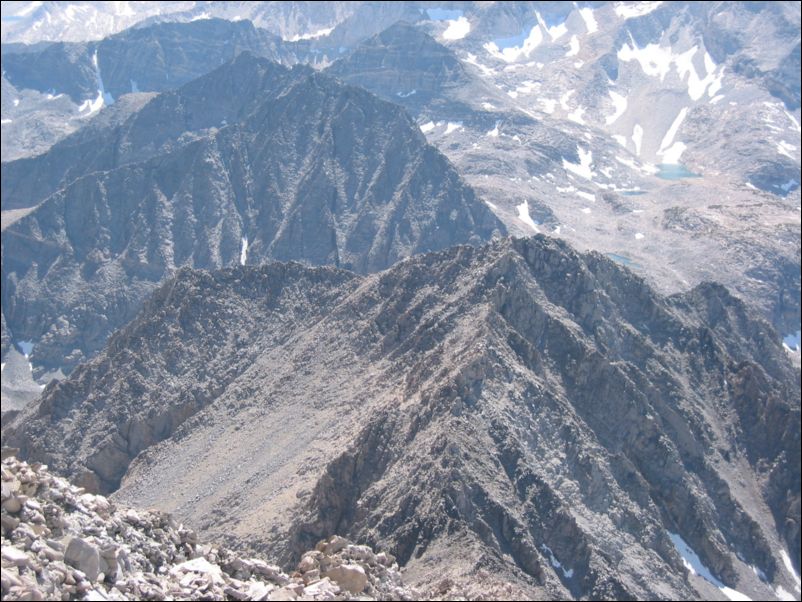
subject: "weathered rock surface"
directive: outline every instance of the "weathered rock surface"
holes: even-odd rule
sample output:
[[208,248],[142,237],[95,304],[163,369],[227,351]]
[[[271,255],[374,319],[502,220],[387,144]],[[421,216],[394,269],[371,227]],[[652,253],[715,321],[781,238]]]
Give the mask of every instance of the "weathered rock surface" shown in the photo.
[[[369,548],[344,541],[334,549],[324,541],[303,557],[302,566],[290,575],[261,559],[243,557],[224,547],[198,543],[197,535],[163,513],[126,508],[99,496],[93,495],[50,473],[45,465],[24,463],[13,456],[2,460],[3,507],[2,512],[2,596],[4,600],[166,600],[229,599],[240,600],[366,600],[379,599],[412,600],[421,596],[403,584],[396,562],[385,554],[376,554]],[[8,509],[5,502],[20,491],[26,491],[24,505]],[[304,569],[310,558],[332,578]]]
[[3,204],[15,205],[16,199],[47,200],[3,232],[3,325],[19,340],[36,342],[31,360],[35,371],[60,368],[65,372],[101,348],[109,334],[135,316],[145,296],[181,266],[211,269],[243,263],[257,263],[271,258],[341,266],[363,273],[383,269],[414,253],[445,248],[456,243],[478,243],[506,230],[443,156],[429,145],[403,109],[303,67],[291,70],[244,53],[232,63],[173,92],[160,95],[120,125],[114,122],[75,133],[41,156],[3,165]]
[[559,241],[538,236],[416,256],[374,276],[291,264],[232,268],[212,273],[184,271],[153,295],[137,319],[111,339],[107,349],[6,425],[3,438],[90,487],[115,492],[115,499],[173,512],[208,537],[271,552],[286,567],[298,562],[315,578],[328,570],[301,556],[318,541],[337,533],[391,552],[408,572],[410,583],[441,596],[480,595],[476,583],[501,597],[694,598],[721,594],[705,579],[689,578],[671,537],[680,536],[722,583],[751,597],[771,597],[775,586],[794,589],[780,552],[799,563],[800,379],[771,327],[719,285],[705,284],[684,295],[661,297],[632,273],[599,254],[580,255]]

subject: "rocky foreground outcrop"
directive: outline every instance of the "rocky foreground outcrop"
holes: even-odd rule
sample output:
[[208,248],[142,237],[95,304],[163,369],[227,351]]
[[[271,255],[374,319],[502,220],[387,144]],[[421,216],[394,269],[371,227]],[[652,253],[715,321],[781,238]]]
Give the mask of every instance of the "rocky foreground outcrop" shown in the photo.
[[2,598],[9,600],[171,600],[189,599],[196,600],[317,600],[386,599],[411,600],[420,596],[404,586],[394,557],[386,553],[375,554],[368,546],[355,545],[335,535],[303,555],[297,571],[288,575],[278,567],[256,558],[244,558],[228,548],[198,543],[197,535],[174,520],[169,514],[123,507],[99,495],[93,495],[50,473],[46,465],[38,463],[29,464],[10,455],[2,460]]

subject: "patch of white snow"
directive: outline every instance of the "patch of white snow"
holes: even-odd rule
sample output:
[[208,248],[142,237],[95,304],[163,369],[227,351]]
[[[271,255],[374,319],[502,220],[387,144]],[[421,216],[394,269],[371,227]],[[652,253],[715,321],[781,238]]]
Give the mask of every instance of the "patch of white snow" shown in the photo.
[[528,225],[537,233],[539,232],[537,225],[531,217],[529,213],[528,202],[529,201],[525,200],[521,204],[517,206],[518,214],[518,218],[522,221]]
[[542,548],[549,556],[550,561],[553,567],[560,570],[563,573],[564,577],[569,579],[572,578],[574,572],[573,569],[567,569],[564,567],[562,565],[554,555],[552,551],[546,544],[542,544]]
[[670,164],[678,164],[680,156],[684,152],[686,145],[681,142],[674,143],[674,138],[681,124],[685,118],[687,113],[687,107],[682,108],[663,138],[657,154],[663,157],[663,163]]
[[462,128],[462,122],[448,122],[444,135],[447,135],[461,128]]
[[311,33],[296,35],[285,41],[296,42],[302,40],[316,39],[319,38],[326,37],[333,31],[334,27],[330,27],[328,28],[323,28],[317,31]]
[[611,90],[608,92],[615,108],[614,114],[606,118],[606,124],[609,125],[613,124],[626,110],[628,102],[626,97]]
[[502,49],[499,48],[495,42],[488,42],[483,46],[488,53],[497,58],[509,63],[515,62],[523,58],[528,58],[533,51],[543,42],[543,35],[540,24],[535,24],[521,46],[513,46]]
[[738,602],[748,602],[752,599],[737,591],[726,586],[714,576],[703,564],[698,556],[694,551],[683,539],[679,534],[667,532],[675,548],[679,554],[686,569],[693,575],[698,575],[716,587],[729,599]]
[[462,16],[455,20],[448,21],[449,25],[442,35],[443,38],[449,40],[458,40],[464,38],[470,32],[471,28],[470,22],[464,17]]
[[777,151],[781,154],[786,156],[795,161],[795,157],[791,153],[796,151],[796,147],[784,141],[780,141],[777,146]]
[[582,125],[586,124],[582,116],[584,114],[585,110],[582,106],[578,107],[572,112],[567,115],[568,119]]
[[635,124],[632,135],[632,140],[635,146],[635,152],[637,156],[640,156],[641,148],[643,137],[643,128],[639,124]]
[[626,19],[643,16],[650,13],[659,7],[664,2],[660,1],[647,1],[645,2],[618,2],[615,7],[615,11],[617,15]]
[[562,162],[565,169],[579,176],[589,180],[592,179],[593,173],[591,169],[592,159],[592,151],[589,149],[586,151],[580,147],[577,147],[577,152],[580,160],[579,164],[572,163],[563,158]]
[[572,35],[569,44],[569,49],[564,56],[571,57],[575,56],[579,53],[580,47],[580,43],[578,38],[576,35]]
[[594,33],[598,30],[598,26],[594,16],[592,8],[587,7],[579,9],[578,11],[586,26],[587,33]]
[[241,243],[240,264],[245,265],[247,259],[248,243],[248,239],[246,235],[241,238]]

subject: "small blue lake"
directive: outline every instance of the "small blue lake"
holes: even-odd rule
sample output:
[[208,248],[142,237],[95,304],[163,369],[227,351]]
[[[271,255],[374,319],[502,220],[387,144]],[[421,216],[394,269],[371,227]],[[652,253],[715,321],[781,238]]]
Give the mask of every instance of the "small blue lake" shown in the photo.
[[625,256],[619,254],[613,253],[606,253],[607,257],[620,264],[632,269],[637,269],[641,268],[641,265],[633,261],[629,258]]
[[685,166],[676,164],[659,164],[657,166],[659,170],[657,177],[668,180],[677,180],[689,178],[695,178],[702,177],[698,174],[695,174],[689,171]]

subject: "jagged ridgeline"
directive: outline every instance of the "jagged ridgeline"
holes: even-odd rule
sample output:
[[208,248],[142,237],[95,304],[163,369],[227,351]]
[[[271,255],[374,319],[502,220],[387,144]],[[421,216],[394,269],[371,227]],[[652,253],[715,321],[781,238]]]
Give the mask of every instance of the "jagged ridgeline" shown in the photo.
[[146,295],[181,266],[212,269],[243,263],[254,264],[270,259],[297,260],[315,265],[332,264],[363,273],[384,269],[406,256],[462,243],[481,243],[506,229],[463,181],[445,158],[429,144],[403,109],[306,67],[290,69],[244,52],[230,63],[174,91],[162,93],[121,123],[82,129],[39,156],[3,164],[3,208],[42,204],[2,232],[3,324],[18,341],[37,341],[31,359],[38,370],[69,370],[101,348],[110,333],[133,318]]
[[[557,240],[536,236],[530,239],[503,239],[480,247],[462,246],[410,258],[381,273],[363,276],[335,268],[283,263],[229,268],[214,272],[183,270],[156,290],[135,320],[113,336],[104,352],[43,392],[42,398],[3,427],[4,441],[94,490],[113,493],[119,501],[171,511],[204,534],[271,553],[289,564],[319,539],[337,533],[393,552],[415,585],[474,583],[498,593],[506,582],[528,597],[615,599],[691,598],[720,596],[719,585],[758,596],[771,596],[775,586],[795,587],[782,557],[799,566],[800,442],[800,381],[771,328],[719,285],[703,284],[685,294],[662,298],[641,279],[597,253],[579,254]],[[690,549],[718,583],[685,578]]]

